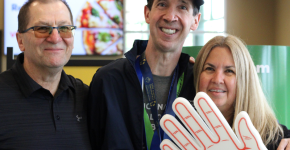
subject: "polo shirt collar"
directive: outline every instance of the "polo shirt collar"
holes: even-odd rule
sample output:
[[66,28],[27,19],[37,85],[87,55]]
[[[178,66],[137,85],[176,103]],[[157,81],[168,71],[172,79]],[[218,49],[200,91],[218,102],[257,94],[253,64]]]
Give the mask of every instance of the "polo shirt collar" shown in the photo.
[[73,85],[68,76],[64,71],[65,70],[62,70],[60,83],[58,89],[63,90],[67,90],[65,89],[72,88],[70,89],[75,90]]
[[[22,53],[20,54],[19,54],[15,63],[12,68],[12,71],[15,79],[22,93],[23,93],[26,98],[28,97],[34,92],[40,89],[44,89],[44,88],[32,79],[26,72],[23,66],[24,58],[24,54]],[[73,89],[74,91],[74,87],[70,81],[68,77],[63,70],[62,70],[60,83],[58,89],[61,90],[65,90],[69,88],[69,87]]]

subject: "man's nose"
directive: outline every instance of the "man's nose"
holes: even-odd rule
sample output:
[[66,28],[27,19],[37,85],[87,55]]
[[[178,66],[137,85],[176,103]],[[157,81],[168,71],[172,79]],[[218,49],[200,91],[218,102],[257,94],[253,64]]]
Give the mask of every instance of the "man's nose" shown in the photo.
[[167,21],[168,22],[173,22],[178,20],[178,14],[176,9],[172,7],[169,7],[165,13],[163,17],[163,19]]
[[62,39],[62,38],[59,33],[57,29],[53,29],[51,32],[51,35],[50,33],[49,38],[48,36],[46,40],[52,43],[57,43],[61,41]]

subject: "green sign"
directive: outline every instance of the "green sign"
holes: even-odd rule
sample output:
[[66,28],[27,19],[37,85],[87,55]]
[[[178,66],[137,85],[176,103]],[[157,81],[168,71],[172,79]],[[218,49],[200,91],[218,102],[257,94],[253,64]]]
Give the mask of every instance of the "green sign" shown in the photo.
[[[290,76],[290,59],[286,59],[290,57],[290,47],[286,46],[261,46],[247,45],[248,48],[253,60],[257,70],[258,75],[260,78],[264,92],[270,105],[271,105],[278,119],[279,123],[286,125],[288,127],[290,127],[290,119],[288,119],[287,114],[290,114],[290,109],[287,109],[287,107],[290,107],[290,79],[288,80],[287,76]],[[184,47],[183,52],[188,54],[196,58],[198,53],[202,46],[195,46],[193,47]],[[288,99],[288,93],[289,95],[289,100]]]

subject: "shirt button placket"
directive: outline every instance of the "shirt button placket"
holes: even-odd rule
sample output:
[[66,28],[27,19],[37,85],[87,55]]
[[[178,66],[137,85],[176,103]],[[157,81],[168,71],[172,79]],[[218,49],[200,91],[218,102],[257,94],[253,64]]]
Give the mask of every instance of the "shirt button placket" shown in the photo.
[[62,122],[61,119],[61,115],[59,110],[58,105],[56,101],[56,99],[54,99],[53,102],[53,106],[52,110],[53,108],[55,123],[56,131],[62,131],[63,130],[61,122]]

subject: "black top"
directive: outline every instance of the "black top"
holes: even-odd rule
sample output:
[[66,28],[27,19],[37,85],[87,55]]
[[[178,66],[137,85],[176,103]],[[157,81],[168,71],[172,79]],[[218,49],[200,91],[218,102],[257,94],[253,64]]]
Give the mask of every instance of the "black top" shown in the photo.
[[289,129],[285,126],[281,124],[280,125],[282,128],[284,132],[284,137],[282,138],[281,136],[279,137],[277,142],[276,143],[272,142],[271,142],[267,145],[266,146],[268,150],[276,150],[278,147],[282,139],[287,138],[289,138],[290,136],[290,130],[287,130]]
[[60,83],[55,96],[35,82],[25,71],[22,64],[25,55],[21,54],[18,57],[16,62],[12,68],[0,74],[0,149],[38,149],[75,149],[79,150],[84,149],[90,149],[88,136],[86,111],[88,86],[83,83],[79,80],[67,75],[62,71]]

